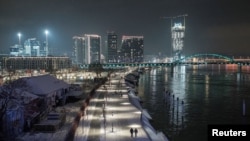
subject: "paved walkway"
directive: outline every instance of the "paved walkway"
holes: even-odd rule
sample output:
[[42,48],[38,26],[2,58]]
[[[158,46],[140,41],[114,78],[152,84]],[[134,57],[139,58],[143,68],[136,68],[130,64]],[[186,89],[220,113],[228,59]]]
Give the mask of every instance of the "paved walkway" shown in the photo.
[[[100,87],[96,92],[95,97],[92,98],[88,107],[86,111],[86,115],[82,117],[81,121],[76,131],[75,136],[75,141],[118,141],[151,141],[142,127],[140,117],[141,119],[141,112],[130,103],[128,98],[127,91],[124,81],[119,79],[122,79],[118,76],[112,78],[110,82],[108,81],[105,85],[105,87]],[[129,128],[138,129],[138,133],[136,137],[134,133],[132,138],[131,136]]]
[[[124,80],[119,76],[115,77],[112,77],[111,81],[108,81],[105,85],[105,87],[101,86],[97,91],[96,89],[96,94],[92,97],[90,102],[88,106],[85,111],[85,116],[82,117],[78,126],[75,133],[74,141],[150,141],[150,139],[156,141],[160,141],[156,134],[150,129],[146,127],[142,129],[141,115],[141,111],[133,106],[129,101],[127,90]],[[56,132],[54,133],[37,133],[29,132],[18,138],[18,140],[24,141],[28,140],[33,141],[42,141],[44,140],[49,141],[56,140],[61,141],[65,141],[66,136],[68,132],[72,125],[72,123],[84,101],[83,100],[73,103],[69,103],[64,106],[67,112],[66,121],[65,125]],[[137,128],[138,132],[136,137],[134,133],[132,138],[129,130]],[[147,134],[148,133],[150,134],[150,138]],[[147,130],[147,133],[144,131]]]

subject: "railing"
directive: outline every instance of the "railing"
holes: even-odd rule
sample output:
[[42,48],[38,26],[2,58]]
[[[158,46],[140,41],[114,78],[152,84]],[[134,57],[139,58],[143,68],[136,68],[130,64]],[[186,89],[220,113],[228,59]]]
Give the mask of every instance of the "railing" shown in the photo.
[[114,68],[115,69],[119,68],[132,67],[168,67],[180,65],[194,65],[211,64],[229,64],[246,65],[250,65],[250,60],[249,62],[235,61],[229,62],[231,61],[207,61],[209,62],[203,61],[199,61],[197,62],[180,62],[162,63],[125,63],[107,64],[99,64],[83,65],[85,66],[81,68],[88,68],[90,67],[94,69],[95,68],[100,68],[100,66],[104,69]]

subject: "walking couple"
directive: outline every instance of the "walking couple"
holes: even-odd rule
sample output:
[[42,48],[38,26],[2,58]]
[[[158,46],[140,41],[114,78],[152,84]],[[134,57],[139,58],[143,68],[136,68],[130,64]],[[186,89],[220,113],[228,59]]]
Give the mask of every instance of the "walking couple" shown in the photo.
[[133,133],[135,133],[135,137],[137,137],[137,136],[138,131],[137,128],[133,129],[133,128],[130,129],[131,137],[133,137]]

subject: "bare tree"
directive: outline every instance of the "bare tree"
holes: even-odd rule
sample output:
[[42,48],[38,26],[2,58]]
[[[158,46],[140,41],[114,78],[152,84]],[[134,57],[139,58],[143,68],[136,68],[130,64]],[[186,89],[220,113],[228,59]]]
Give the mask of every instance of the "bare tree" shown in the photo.
[[[1,87],[0,92],[0,100],[1,98],[0,103],[0,125],[4,125],[2,124],[4,116],[7,110],[9,102],[11,101],[15,101],[15,102],[20,104],[20,96],[15,93],[15,88],[13,84],[8,84],[10,85],[5,85]],[[0,132],[2,132],[2,127],[0,127]]]
[[89,71],[91,71],[95,72],[97,77],[101,77],[101,74],[104,70],[102,66],[102,64],[90,64],[89,67]]

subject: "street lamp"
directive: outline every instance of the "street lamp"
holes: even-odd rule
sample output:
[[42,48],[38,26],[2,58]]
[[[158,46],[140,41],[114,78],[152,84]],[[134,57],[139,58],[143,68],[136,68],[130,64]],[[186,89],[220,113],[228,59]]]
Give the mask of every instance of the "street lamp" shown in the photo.
[[21,44],[21,33],[16,34],[18,35],[19,43],[20,46]]
[[45,49],[46,53],[46,58],[48,55],[48,37],[49,31],[47,30],[45,30],[46,40],[46,45]]

